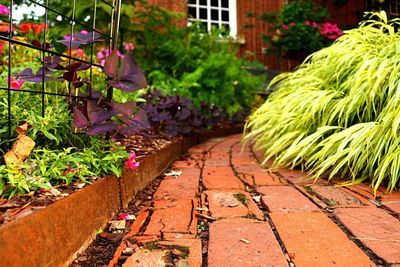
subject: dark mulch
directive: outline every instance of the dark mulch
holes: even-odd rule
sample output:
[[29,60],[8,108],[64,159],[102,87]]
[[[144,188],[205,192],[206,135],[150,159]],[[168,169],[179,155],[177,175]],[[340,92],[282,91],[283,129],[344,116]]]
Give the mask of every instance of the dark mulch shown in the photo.
[[[75,267],[90,267],[107,265],[111,260],[123,237],[128,231],[133,221],[128,220],[127,223],[125,232],[117,234],[108,231],[108,226],[103,233],[97,235],[96,238],[88,248],[83,253],[79,254],[77,258],[70,266]],[[129,204],[127,209],[120,210],[114,218],[113,220],[117,220],[119,214],[126,213],[137,216],[142,208],[150,205],[153,199],[153,195],[164,177],[165,176],[159,176],[143,190],[137,194],[134,200]]]

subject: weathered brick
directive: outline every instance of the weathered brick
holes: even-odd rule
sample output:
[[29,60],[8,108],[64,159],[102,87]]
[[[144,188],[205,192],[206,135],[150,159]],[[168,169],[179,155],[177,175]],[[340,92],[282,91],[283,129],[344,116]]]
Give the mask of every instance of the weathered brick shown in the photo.
[[366,255],[363,251],[362,251],[347,237],[345,233],[323,213],[299,212],[293,213],[274,213],[270,214],[272,220],[293,262],[298,266],[356,266],[375,266]]
[[234,174],[230,167],[209,167],[205,166],[202,173],[203,181],[204,186],[208,189],[244,189],[243,185],[240,181]]
[[320,211],[318,207],[294,188],[290,186],[264,186],[258,188],[257,191],[262,194],[262,202],[267,208],[270,212],[275,213],[302,211],[315,212]]
[[154,207],[154,211],[145,232],[146,235],[160,235],[160,232],[167,233],[191,233],[190,227],[194,203],[194,200],[182,200],[180,199],[176,201],[155,201]]
[[287,266],[287,262],[275,237],[268,223],[245,219],[240,219],[236,218],[223,220],[211,223],[209,230],[208,263],[208,267],[233,266]]
[[207,196],[209,207],[212,217],[219,218],[246,217],[245,216],[253,217],[261,220],[263,219],[263,215],[253,201],[251,196],[246,192],[240,190],[220,191],[213,190],[204,192],[205,195]]
[[154,196],[154,199],[159,200],[168,200],[187,199],[191,199],[195,197],[198,191],[198,187],[200,176],[200,170],[196,168],[187,168],[182,170],[182,174],[179,176],[171,176],[164,179],[161,183]]
[[400,263],[400,221],[399,221],[385,211],[374,207],[368,208],[340,208],[335,210],[335,215],[350,231],[353,235],[380,257],[387,261],[389,263]]

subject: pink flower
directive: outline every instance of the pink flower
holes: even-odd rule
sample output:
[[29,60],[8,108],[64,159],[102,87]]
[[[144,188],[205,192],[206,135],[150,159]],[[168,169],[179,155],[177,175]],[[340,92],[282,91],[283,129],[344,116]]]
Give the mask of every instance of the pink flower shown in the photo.
[[118,220],[126,220],[124,221],[128,220],[132,220],[134,218],[133,216],[128,214],[129,213],[122,213],[118,215]]
[[295,23],[293,22],[292,21],[289,25],[293,27],[294,25],[295,27]]
[[20,90],[24,82],[24,81],[19,79],[15,79],[15,78],[11,76],[10,79],[10,89]]
[[321,31],[321,34],[330,40],[334,40],[336,39],[343,34],[339,27],[335,24],[328,23],[324,23],[320,31]]
[[89,32],[85,30],[81,30],[80,33],[84,35],[87,35]]
[[133,43],[129,42],[124,44],[126,45],[124,46],[126,51],[130,51],[135,49],[135,47]]
[[131,169],[137,169],[139,166],[139,162],[136,161],[136,155],[133,151],[129,156],[128,160],[125,162],[125,166]]
[[308,27],[309,26],[311,25],[311,22],[308,20],[306,20],[305,23]]
[[8,16],[9,12],[9,8],[6,6],[0,4],[0,15]]
[[289,29],[287,25],[286,24],[282,24],[282,28],[285,30],[288,30]]
[[313,22],[313,26],[314,28],[318,28],[318,24],[315,22]]
[[[107,48],[107,49],[102,48],[96,55],[100,65],[103,66],[104,66],[106,57],[110,55],[110,49]],[[124,55],[118,50],[117,49],[117,54],[120,59],[124,58]]]

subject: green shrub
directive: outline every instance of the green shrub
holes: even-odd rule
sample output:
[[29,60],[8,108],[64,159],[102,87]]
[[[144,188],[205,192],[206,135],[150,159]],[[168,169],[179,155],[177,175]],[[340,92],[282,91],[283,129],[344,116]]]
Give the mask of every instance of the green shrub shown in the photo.
[[198,24],[194,24],[190,27],[175,27],[180,15],[163,9],[148,5],[144,11],[137,11],[137,22],[132,26],[134,42],[137,47],[134,51],[136,59],[146,72],[151,85],[158,88],[165,93],[172,95],[179,94],[190,98],[198,107],[202,101],[206,101],[224,109],[230,115],[242,109],[249,109],[256,93],[260,88],[265,77],[259,77],[255,78],[242,68],[248,63],[237,58],[237,44],[222,30],[215,29],[209,34]]
[[266,150],[265,159],[275,158],[275,167],[294,167],[299,166],[310,171],[318,177],[327,173],[329,179],[336,176],[349,178],[351,183],[357,183],[369,179],[375,192],[382,183],[388,184],[388,191],[399,187],[400,165],[400,59],[398,55],[400,35],[397,29],[400,23],[399,19],[388,21],[385,12],[370,14],[370,19],[361,24],[359,28],[349,30],[331,46],[315,53],[293,73],[286,73],[276,77],[272,83],[277,89],[264,104],[250,117],[246,127],[246,140],[255,140],[256,146]]

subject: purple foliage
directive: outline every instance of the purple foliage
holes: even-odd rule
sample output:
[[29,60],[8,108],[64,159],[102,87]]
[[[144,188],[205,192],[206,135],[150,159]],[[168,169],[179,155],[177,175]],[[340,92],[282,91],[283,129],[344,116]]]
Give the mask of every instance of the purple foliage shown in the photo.
[[64,45],[73,50],[78,48],[79,46],[83,45],[87,45],[95,42],[99,42],[103,41],[100,38],[100,34],[96,32],[89,32],[91,33],[86,32],[82,32],[78,33],[74,33],[72,38],[68,35],[70,37],[63,40],[56,41]]
[[119,65],[119,61],[118,51],[114,49],[106,59],[104,66],[104,70],[110,79],[107,83],[111,86],[126,92],[133,92],[140,89],[147,87],[147,81],[143,73],[134,59],[132,55],[126,54],[121,61],[121,65]]
[[189,135],[195,132],[201,132],[211,127],[223,118],[222,114],[217,107],[209,105],[205,103],[202,104],[202,109],[207,108],[204,112],[196,108],[191,100],[185,97],[181,97],[177,95],[173,96],[164,95],[157,90],[147,93],[144,97],[147,102],[140,105],[147,113],[153,132],[162,132],[171,136],[184,135]]

